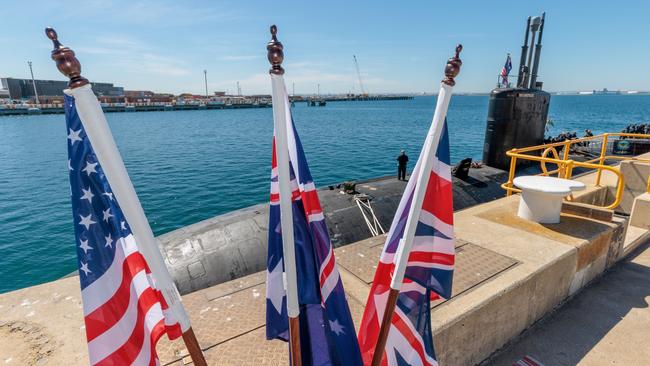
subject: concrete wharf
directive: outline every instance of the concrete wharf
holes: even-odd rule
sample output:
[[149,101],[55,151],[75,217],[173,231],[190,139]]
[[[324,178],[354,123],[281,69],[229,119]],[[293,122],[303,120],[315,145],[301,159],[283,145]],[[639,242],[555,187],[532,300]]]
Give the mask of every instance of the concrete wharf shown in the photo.
[[[582,289],[636,250],[650,242],[650,193],[632,199],[641,212],[633,211],[631,216],[605,215],[598,209],[563,212],[560,224],[539,224],[521,219],[516,214],[519,201],[518,194],[454,212],[457,255],[452,298],[432,304],[431,319],[438,359],[441,365],[475,365],[485,360],[532,325],[574,296],[579,296]],[[0,295],[0,359],[7,365],[84,365],[88,363],[78,278],[71,277]],[[265,271],[253,274],[184,295],[183,300],[198,338],[210,365],[288,365],[287,345],[281,341],[265,341]],[[358,327],[385,235],[381,235],[336,248],[335,253],[354,320]],[[600,186],[595,186],[595,172],[576,178],[590,187],[573,198],[577,202],[594,202],[607,198],[616,182],[613,176],[604,175]],[[163,340],[158,344],[158,352],[163,365],[188,365],[190,361],[182,342]],[[647,339],[647,327],[640,323],[630,335],[630,345]],[[630,170],[646,178],[650,164],[632,164],[620,170]],[[628,284],[620,281],[605,294],[615,300],[619,291],[629,291]],[[606,334],[602,332],[589,333],[595,343]],[[519,353],[511,353],[503,364],[511,364]],[[634,183],[632,176],[626,183]]]

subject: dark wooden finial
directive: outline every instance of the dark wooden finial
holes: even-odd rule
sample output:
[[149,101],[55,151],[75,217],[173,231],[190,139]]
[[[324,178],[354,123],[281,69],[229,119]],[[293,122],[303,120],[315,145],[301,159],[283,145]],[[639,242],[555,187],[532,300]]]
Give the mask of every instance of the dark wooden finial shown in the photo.
[[445,69],[445,79],[442,80],[442,82],[450,86],[454,86],[455,82],[454,78],[459,74],[462,63],[461,58],[460,60],[459,55],[463,48],[461,44],[458,44],[456,48],[454,57],[450,58],[447,63]]
[[64,46],[59,42],[57,32],[52,28],[49,27],[44,30],[47,36],[53,43],[54,48],[51,55],[52,58],[56,63],[58,70],[70,79],[68,86],[71,88],[76,88],[90,83],[87,79],[81,76],[81,66],[73,51],[69,48]]
[[274,24],[270,28],[272,38],[267,45],[267,55],[268,59],[272,66],[269,71],[271,74],[282,75],[284,74],[284,70],[281,65],[283,61],[284,57],[283,51],[283,47],[282,43],[277,40],[277,28]]

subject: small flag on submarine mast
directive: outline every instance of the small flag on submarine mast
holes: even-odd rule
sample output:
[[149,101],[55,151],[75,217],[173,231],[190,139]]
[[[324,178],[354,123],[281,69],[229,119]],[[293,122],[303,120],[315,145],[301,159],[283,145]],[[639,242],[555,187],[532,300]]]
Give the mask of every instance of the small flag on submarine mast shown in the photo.
[[508,81],[509,74],[512,69],[512,65],[511,56],[508,52],[507,57],[507,58],[503,67],[500,74],[501,81],[500,79],[499,87],[503,87],[508,88],[509,86],[509,79]]
[[373,366],[386,365],[390,366],[405,365],[437,365],[433,346],[430,317],[430,301],[440,298],[450,299],[455,256],[453,222],[453,207],[449,144],[446,122],[446,115],[456,76],[462,63],[458,56],[463,47],[458,44],[455,56],[448,61],[445,70],[445,79],[442,81],[432,122],[419,158],[400,202],[384,246],[366,305],[359,333],[359,341],[364,364]]
[[119,153],[101,108],[88,80],[80,75],[81,67],[72,50],[61,45],[53,28],[46,28],[46,34],[53,42],[52,58],[61,72],[70,78],[69,89],[65,89],[65,109],[71,195],[83,308],[90,361],[90,365],[148,365],[159,364],[155,348],[158,341],[165,333],[171,339],[182,337],[195,365],[202,366],[206,364],[177,290],[168,271]]
[[272,39],[267,46],[271,74],[274,122],[267,271],[266,330],[268,339],[281,339],[289,342],[292,366],[309,365],[362,365],[354,326],[348,306],[316,188],[311,175],[303,149],[292,119],[290,105],[283,76],[283,46],[276,38],[277,28],[271,25]]

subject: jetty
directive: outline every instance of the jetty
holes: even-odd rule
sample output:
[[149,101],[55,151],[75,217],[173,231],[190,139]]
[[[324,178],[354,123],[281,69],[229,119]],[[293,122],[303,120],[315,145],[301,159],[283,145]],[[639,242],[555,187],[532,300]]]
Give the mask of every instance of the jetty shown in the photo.
[[[211,103],[199,104],[193,103],[189,104],[169,103],[102,103],[102,110],[106,113],[135,112],[170,111],[207,110],[238,109],[265,108],[272,108],[271,101],[262,101],[260,102],[230,103]],[[64,109],[61,104],[39,104],[19,105],[5,104],[0,106],[0,116],[30,115],[47,114],[64,114]],[[367,96],[336,96],[322,97],[316,102],[308,98],[291,97],[291,102],[321,103],[322,107],[327,102],[378,101],[411,100],[415,97],[404,95],[371,95]]]
[[[382,101],[405,100],[410,100],[414,99],[414,96],[408,95],[339,95],[341,96],[336,95],[332,96],[321,96],[316,99],[318,100],[328,102],[370,101]],[[296,97],[290,97],[291,102],[309,102],[313,99],[310,98]]]
[[[110,104],[102,103],[102,110],[106,113],[131,112],[171,111],[205,110],[228,109],[271,108],[271,103],[248,103],[226,104],[221,103],[209,104],[172,104],[150,103],[140,103],[128,104],[112,103]],[[60,105],[40,105],[38,106],[32,106],[24,108],[5,106],[0,106],[0,116],[19,115],[50,114],[64,114],[64,107]]]

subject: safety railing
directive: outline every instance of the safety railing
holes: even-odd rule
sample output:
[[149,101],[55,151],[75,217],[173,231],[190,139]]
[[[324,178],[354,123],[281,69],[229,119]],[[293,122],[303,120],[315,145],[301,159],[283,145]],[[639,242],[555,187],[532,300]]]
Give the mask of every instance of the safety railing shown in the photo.
[[[520,189],[515,188],[513,184],[518,160],[536,161],[540,163],[542,172],[537,175],[548,176],[556,174],[559,178],[571,179],[575,168],[593,169],[597,171],[595,185],[600,186],[603,171],[611,171],[617,178],[616,191],[614,201],[609,206],[602,206],[607,209],[613,209],[621,203],[624,187],[624,177],[617,168],[606,164],[607,160],[631,160],[650,163],[650,159],[643,159],[631,156],[608,155],[608,143],[618,136],[619,141],[633,142],[642,139],[650,140],[650,134],[618,133],[606,133],[604,134],[523,148],[509,150],[507,154],[511,159],[508,181],[500,186],[506,190],[509,197],[513,193],[521,193]],[[589,160],[581,161],[570,159],[570,151],[577,152],[586,148],[592,149],[600,147],[599,155]],[[557,164],[557,169],[548,171],[546,164]],[[650,178],[647,185],[650,193]],[[559,147],[562,155],[558,152]]]

